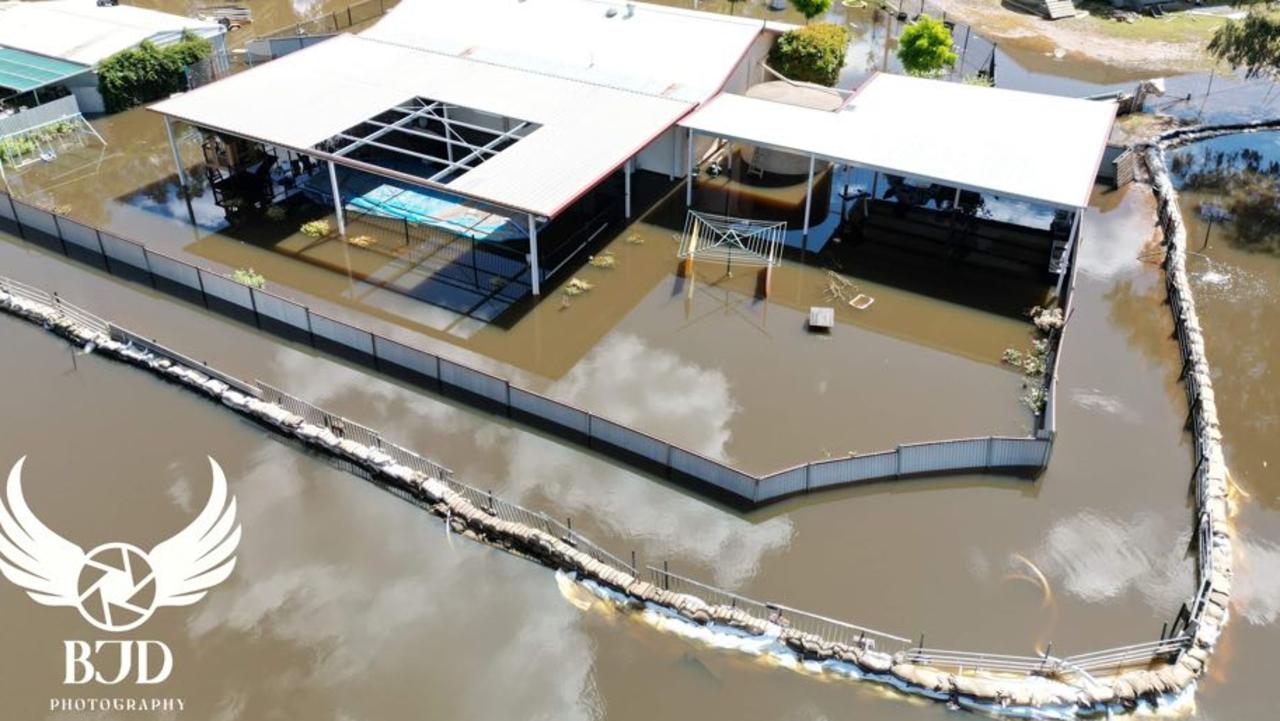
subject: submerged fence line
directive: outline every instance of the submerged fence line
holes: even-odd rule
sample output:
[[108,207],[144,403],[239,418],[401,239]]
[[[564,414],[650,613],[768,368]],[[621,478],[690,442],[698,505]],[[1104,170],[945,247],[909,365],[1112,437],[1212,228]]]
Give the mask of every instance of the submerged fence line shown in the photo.
[[142,244],[30,205],[0,192],[0,230],[9,220],[23,239],[124,278],[143,283],[291,341],[300,342],[482,410],[495,413],[606,455],[635,469],[651,473],[742,508],[758,507],[800,494],[873,481],[955,472],[986,472],[1033,475],[1047,467],[1052,452],[1056,356],[1045,378],[1049,401],[1041,415],[1043,427],[1033,436],[985,436],[901,444],[885,451],[812,461],[764,475],[755,475],[577,407],[518,386],[496,376],[326,316],[302,304],[158,252]]
[[[428,471],[417,470],[385,451],[389,446],[377,432],[359,425],[363,443],[347,436],[348,425],[335,434],[332,425],[350,421],[274,388],[260,388],[216,371],[152,340],[138,346],[139,336],[38,289],[0,277],[0,308],[38,323],[74,342],[167,378],[347,462],[396,495],[445,518],[452,529],[556,568],[577,573],[579,579],[625,595],[628,601],[663,607],[690,623],[722,625],[772,642],[801,658],[836,661],[862,669],[854,678],[867,678],[930,697],[977,704],[984,708],[1022,715],[1027,708],[1073,706],[1093,712],[1110,710],[1114,702],[1134,703],[1145,694],[1134,691],[1146,670],[1126,671],[1109,689],[1086,670],[1133,669],[1185,651],[1190,637],[1181,636],[1061,658],[928,650],[901,637],[775,603],[761,602],[672,573],[665,563],[661,569],[648,565],[651,582],[641,581],[635,561],[629,564],[546,515],[509,502],[455,480],[445,467],[394,445]],[[958,674],[939,671],[947,667],[958,668]],[[1012,678],[993,674],[1019,674]]]

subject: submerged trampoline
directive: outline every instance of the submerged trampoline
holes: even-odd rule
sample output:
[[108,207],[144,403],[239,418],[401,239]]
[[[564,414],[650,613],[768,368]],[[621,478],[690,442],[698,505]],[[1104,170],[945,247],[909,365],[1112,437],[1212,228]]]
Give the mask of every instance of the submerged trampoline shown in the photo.
[[[337,170],[339,190],[345,200],[344,207],[354,215],[371,215],[439,229],[474,241],[499,242],[525,240],[529,232],[510,217],[445,194],[408,183],[343,168]],[[305,180],[302,190],[317,203],[332,204],[332,193],[329,180],[324,174],[318,173]]]

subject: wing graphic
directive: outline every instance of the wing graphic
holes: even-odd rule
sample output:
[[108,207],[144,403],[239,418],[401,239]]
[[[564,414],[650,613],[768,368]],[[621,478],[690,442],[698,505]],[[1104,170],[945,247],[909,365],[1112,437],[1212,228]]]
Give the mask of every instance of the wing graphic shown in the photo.
[[241,530],[236,521],[236,502],[233,496],[228,503],[226,479],[219,465],[210,457],[213,480],[210,497],[204,509],[190,525],[171,538],[157,545],[147,554],[156,580],[155,606],[183,606],[195,603],[204,597],[208,589],[225,580],[233,571],[235,564],[234,553],[240,540]]
[[8,477],[5,502],[0,502],[0,572],[11,582],[24,589],[35,602],[48,606],[76,606],[78,602],[78,579],[86,559],[84,551],[78,546],[54,533],[35,516],[26,503],[21,489],[21,473],[26,457],[22,456],[13,466]]

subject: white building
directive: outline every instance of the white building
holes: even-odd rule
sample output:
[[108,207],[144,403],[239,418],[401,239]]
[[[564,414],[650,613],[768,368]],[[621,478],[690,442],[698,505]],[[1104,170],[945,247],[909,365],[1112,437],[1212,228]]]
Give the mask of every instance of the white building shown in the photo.
[[40,87],[58,84],[67,87],[75,96],[82,112],[99,113],[104,111],[96,70],[100,63],[118,52],[135,47],[147,40],[160,47],[177,42],[186,31],[208,40],[214,45],[213,63],[225,70],[227,60],[224,28],[216,23],[130,6],[98,6],[94,0],[45,0],[38,2],[0,2],[0,86],[16,92],[38,91]]
[[[151,108],[165,117],[278,150],[277,157],[305,157],[327,166],[339,226],[346,206],[338,171],[376,176],[421,190],[432,203],[441,198],[482,210],[468,215],[445,207],[440,215],[501,217],[503,226],[519,225],[533,293],[587,243],[558,237],[555,232],[582,221],[553,222],[586,204],[608,179],[625,178],[625,216],[631,216],[632,175],[637,171],[682,178],[718,137],[736,139],[806,156],[811,169],[816,160],[921,178],[953,188],[1000,192],[1076,213],[1085,206],[1114,114],[1114,105],[912,79],[880,78],[834,110],[791,107],[739,95],[764,78],[762,64],[778,30],[759,20],[636,3],[595,0],[404,0],[374,26],[356,35],[344,34],[218,82],[156,104]],[[498,240],[435,218],[423,210],[427,224],[483,242]],[[945,96],[949,113],[939,120],[928,98]]]

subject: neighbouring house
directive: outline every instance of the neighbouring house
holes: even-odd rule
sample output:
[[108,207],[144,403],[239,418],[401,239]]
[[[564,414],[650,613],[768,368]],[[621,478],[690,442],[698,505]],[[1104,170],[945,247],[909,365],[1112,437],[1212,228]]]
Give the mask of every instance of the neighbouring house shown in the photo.
[[218,69],[225,70],[227,64],[226,31],[221,24],[148,9],[122,5],[100,5],[94,0],[44,0],[36,2],[0,2],[0,100],[9,99],[11,105],[34,106],[56,98],[73,95],[81,113],[101,113],[106,109],[98,85],[97,68],[101,63],[119,52],[133,48],[146,41],[162,47],[178,41],[187,32],[209,40],[214,47],[210,62]]

